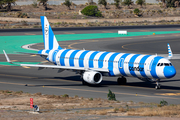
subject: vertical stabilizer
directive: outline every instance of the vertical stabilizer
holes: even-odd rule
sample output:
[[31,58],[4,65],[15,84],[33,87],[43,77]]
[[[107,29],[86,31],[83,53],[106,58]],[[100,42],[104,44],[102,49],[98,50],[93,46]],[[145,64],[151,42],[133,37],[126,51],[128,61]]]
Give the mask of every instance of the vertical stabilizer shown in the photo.
[[59,45],[53,32],[46,17],[47,16],[41,16],[41,22],[43,35],[44,45],[44,49],[49,50],[55,49],[54,50],[58,49],[62,49]]

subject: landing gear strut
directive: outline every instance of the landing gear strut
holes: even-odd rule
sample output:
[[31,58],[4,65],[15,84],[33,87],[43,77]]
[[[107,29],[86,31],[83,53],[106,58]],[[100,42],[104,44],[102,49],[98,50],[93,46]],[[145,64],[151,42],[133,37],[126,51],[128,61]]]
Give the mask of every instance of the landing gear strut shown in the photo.
[[117,80],[118,85],[125,85],[127,82],[126,78],[122,76],[123,77],[119,77]]
[[156,90],[161,88],[160,87],[159,81],[160,80],[156,81],[156,85],[155,88]]

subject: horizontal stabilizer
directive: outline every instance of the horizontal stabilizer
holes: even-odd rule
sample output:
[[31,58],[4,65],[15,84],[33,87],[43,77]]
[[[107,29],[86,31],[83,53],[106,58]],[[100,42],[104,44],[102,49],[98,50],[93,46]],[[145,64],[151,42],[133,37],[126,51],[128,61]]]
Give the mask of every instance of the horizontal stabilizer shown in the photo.
[[10,60],[8,56],[5,51],[4,49],[3,51],[7,61],[8,62],[12,64],[13,64]]

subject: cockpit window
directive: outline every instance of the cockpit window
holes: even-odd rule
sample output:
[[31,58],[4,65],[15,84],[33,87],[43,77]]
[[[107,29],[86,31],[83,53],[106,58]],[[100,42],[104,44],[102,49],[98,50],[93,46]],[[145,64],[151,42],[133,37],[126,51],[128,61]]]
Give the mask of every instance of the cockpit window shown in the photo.
[[165,66],[169,66],[169,63],[164,63]]
[[172,64],[170,63],[158,63],[157,66],[172,66]]

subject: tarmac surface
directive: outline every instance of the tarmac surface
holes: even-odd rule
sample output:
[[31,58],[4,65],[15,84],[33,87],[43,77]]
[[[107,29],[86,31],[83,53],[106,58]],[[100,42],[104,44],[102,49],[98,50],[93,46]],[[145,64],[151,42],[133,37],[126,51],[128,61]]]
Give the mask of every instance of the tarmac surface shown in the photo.
[[[116,94],[116,100],[123,101],[129,101],[149,103],[153,102],[158,103],[162,100],[166,100],[170,104],[180,104],[180,64],[180,60],[171,60],[177,71],[176,77],[169,79],[164,79],[160,81],[161,87],[163,89],[155,90],[155,83],[147,82],[142,81],[136,78],[130,77],[127,78],[127,85],[122,85],[124,86],[117,85],[117,77],[103,77],[103,80],[101,84],[96,86],[83,86],[79,75],[69,71],[64,71],[60,73],[57,73],[58,69],[51,69],[37,70],[37,68],[23,68],[18,66],[14,66],[0,65],[0,90],[10,90],[27,92],[31,93],[35,93],[40,92],[44,94],[53,94],[60,95],[67,94],[71,96],[75,96],[76,95],[88,98],[102,98],[107,99],[107,94],[109,89]],[[123,37],[109,38],[84,40],[66,41],[60,41],[59,43],[61,47],[66,48],[76,49],[97,50],[104,51],[125,52],[130,53],[153,54],[167,54],[167,43],[169,43],[174,54],[180,54],[180,32],[175,34],[152,35],[129,37]],[[42,58],[38,56],[21,54],[8,54],[11,60],[15,62],[44,62],[45,64],[49,64]],[[64,31],[59,31],[53,32],[56,34],[73,34],[96,33],[110,33],[117,32],[118,29],[106,30],[83,30]],[[165,28],[148,29],[142,28],[144,29],[128,29],[128,32],[160,31],[179,31],[180,28],[171,28],[163,29]],[[0,36],[25,35],[41,35],[43,32],[28,32],[8,32],[0,33]],[[39,49],[43,49],[43,43],[39,43],[37,44],[30,47],[32,48]],[[6,60],[3,54],[0,54],[0,61],[5,62]]]

